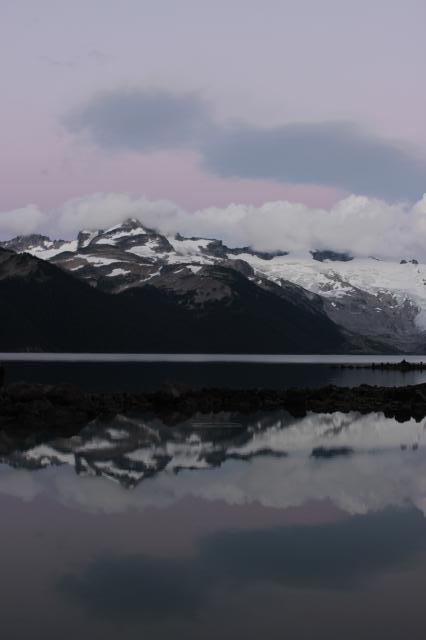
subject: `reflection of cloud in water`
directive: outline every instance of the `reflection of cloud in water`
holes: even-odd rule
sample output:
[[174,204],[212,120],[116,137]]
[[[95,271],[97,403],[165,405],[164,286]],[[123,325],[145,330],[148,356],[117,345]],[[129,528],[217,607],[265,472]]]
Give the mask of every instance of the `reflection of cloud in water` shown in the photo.
[[31,472],[24,470],[11,469],[3,467],[0,467],[0,493],[19,498],[28,501],[33,499],[44,490],[36,478]]
[[311,458],[258,458],[248,463],[240,461],[231,461],[219,468],[200,471],[185,471],[176,476],[164,474],[148,480],[131,491],[101,478],[81,478],[71,473],[64,474],[58,473],[54,483],[54,490],[61,501],[91,510],[101,510],[107,512],[120,512],[128,508],[165,507],[189,495],[207,500],[222,500],[231,505],[242,505],[256,501],[266,507],[284,508],[302,505],[307,501],[329,499],[338,507],[353,514],[411,503],[426,513],[426,460],[422,451],[404,453],[396,452],[384,453],[377,455],[363,454],[329,460],[315,460]]
[[314,526],[296,526],[266,530],[213,533],[202,539],[194,556],[184,560],[149,557],[144,555],[123,555],[101,556],[95,559],[78,574],[63,576],[59,585],[61,592],[98,615],[115,618],[188,615],[195,613],[212,593],[219,590],[223,592],[265,584],[306,589],[352,589],[386,571],[412,565],[418,553],[426,550],[426,521],[420,513],[414,510],[400,510],[357,516],[341,522]]
[[[3,468],[0,474],[0,491],[29,499],[42,490],[52,492],[61,502],[91,510],[119,512],[128,508],[165,507],[187,496],[239,505],[255,502],[268,507],[284,508],[301,505],[307,501],[329,499],[338,507],[350,513],[364,513],[410,502],[426,513],[426,452],[422,441],[425,423],[412,420],[401,424],[380,414],[311,414],[302,419],[293,418],[282,411],[245,418],[249,428],[236,433],[222,429],[218,438],[216,428],[191,431],[186,423],[174,428],[163,426],[158,419],[131,421],[119,418],[113,423],[93,425],[66,446],[52,442],[12,455],[11,464],[48,465],[63,464],[44,475]],[[332,448],[349,447],[355,451],[352,456],[317,459],[311,457],[312,450],[320,446]],[[139,474],[142,480],[131,491],[121,486]],[[44,479],[38,487],[34,478]],[[221,416],[228,421],[236,416]],[[105,476],[116,481],[107,481]]]
[[80,575],[66,575],[59,583],[60,590],[87,608],[109,618],[124,617],[145,617],[156,618],[160,615],[173,615],[186,616],[199,606],[202,595],[202,583],[198,575],[194,574],[193,567],[188,568],[188,560],[180,561],[173,559],[155,558],[143,555],[109,555],[96,558]]

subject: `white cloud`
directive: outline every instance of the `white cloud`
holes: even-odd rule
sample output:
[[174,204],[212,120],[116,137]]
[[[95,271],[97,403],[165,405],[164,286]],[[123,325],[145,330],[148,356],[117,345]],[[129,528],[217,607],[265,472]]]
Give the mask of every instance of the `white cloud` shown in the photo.
[[424,245],[426,238],[426,205],[419,204],[411,208],[404,205],[390,205],[382,201],[358,196],[349,196],[328,210],[310,208],[304,205],[287,202],[271,202],[259,207],[232,205],[225,209],[212,208],[197,212],[180,220],[180,227],[185,232],[192,230],[198,233],[220,237],[231,243],[251,245],[259,249],[307,250],[316,249],[329,249],[352,252],[361,256],[376,255],[386,257],[394,257],[404,255],[426,255]]
[[48,219],[47,214],[41,211],[37,205],[29,204],[21,208],[5,212],[0,212],[0,234],[5,236],[16,235],[24,235],[32,233],[38,230]]
[[118,193],[96,193],[85,197],[71,199],[63,204],[52,221],[52,225],[56,226],[61,233],[73,234],[82,229],[94,229],[105,228],[121,222],[130,217],[141,219],[148,226],[157,226],[158,221],[176,214],[178,207],[169,201],[150,201],[144,197],[133,197],[128,194]]
[[403,204],[390,204],[385,201],[361,196],[351,195],[341,200],[329,209],[311,208],[303,204],[284,201],[269,202],[259,207],[241,204],[231,204],[225,208],[211,207],[189,213],[168,200],[152,201],[143,196],[134,196],[123,193],[98,193],[70,200],[48,216],[32,205],[7,213],[0,214],[0,232],[11,234],[32,232],[39,227],[47,228],[52,236],[73,236],[81,229],[107,228],[129,217],[138,218],[147,226],[159,229],[163,233],[201,236],[220,239],[232,246],[250,245],[260,250],[306,251],[316,249],[328,249],[352,253],[358,256],[371,256],[399,259],[403,257],[426,260],[426,195],[414,205]]
[[409,257],[426,258],[426,196],[413,206],[402,204],[389,204],[381,200],[352,195],[340,201],[329,209],[315,209],[301,204],[282,201],[270,202],[258,207],[240,204],[232,204],[224,208],[210,207],[192,213],[185,211],[169,201],[150,201],[143,197],[135,197],[125,194],[110,193],[94,195],[69,201],[61,207],[58,223],[61,232],[75,232],[84,227],[107,227],[130,217],[137,217],[148,226],[158,228],[161,232],[171,234],[179,232],[185,235],[196,235],[219,238],[231,245],[250,245],[261,250],[293,250],[332,249],[338,251],[348,251],[360,256]]

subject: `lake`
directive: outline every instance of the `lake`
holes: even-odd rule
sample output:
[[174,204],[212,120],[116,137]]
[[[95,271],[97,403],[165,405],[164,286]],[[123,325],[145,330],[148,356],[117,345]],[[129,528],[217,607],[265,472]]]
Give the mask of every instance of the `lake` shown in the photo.
[[243,639],[398,639],[423,640],[426,621],[424,598],[426,583],[426,473],[425,420],[400,423],[381,414],[311,414],[297,419],[282,410],[246,415],[235,413],[200,415],[185,419],[173,415],[166,424],[153,415],[129,415],[94,421],[73,437],[57,438],[52,433],[27,441],[14,433],[0,439],[0,528],[2,637],[17,640],[30,638],[153,639]]
[[[343,386],[355,386],[363,383],[375,385],[399,386],[426,382],[426,371],[382,371],[363,369],[340,369],[339,364],[359,364],[375,362],[399,362],[403,356],[281,355],[145,354],[0,354],[0,362],[5,363],[8,382],[21,381],[51,383],[70,382],[92,391],[146,391],[158,389],[166,382],[176,382],[196,388],[205,387],[253,388],[316,387],[331,384]],[[406,356],[407,361],[418,362],[426,360],[425,356]]]

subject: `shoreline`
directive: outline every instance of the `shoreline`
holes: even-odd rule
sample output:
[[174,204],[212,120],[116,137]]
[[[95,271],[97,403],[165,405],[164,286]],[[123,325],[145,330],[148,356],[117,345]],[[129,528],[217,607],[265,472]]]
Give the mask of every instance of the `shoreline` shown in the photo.
[[331,367],[341,369],[366,369],[380,371],[388,371],[386,370],[403,372],[418,371],[426,371],[426,361],[407,361],[405,358],[398,362],[388,362],[348,363],[332,364]]
[[259,411],[284,410],[296,417],[303,417],[308,413],[358,412],[363,414],[378,412],[402,422],[414,418],[417,422],[426,417],[426,384],[398,387],[390,387],[363,385],[356,387],[339,387],[330,385],[318,388],[262,389],[235,389],[208,388],[196,390],[173,384],[160,391],[132,393],[127,392],[97,393],[85,392],[76,386],[68,384],[48,385],[44,384],[14,383],[0,388],[0,431],[33,434],[46,430],[62,433],[77,432],[90,421],[98,417],[135,412],[155,414],[171,425],[182,417],[189,418],[197,414],[213,414],[225,411],[248,413]]

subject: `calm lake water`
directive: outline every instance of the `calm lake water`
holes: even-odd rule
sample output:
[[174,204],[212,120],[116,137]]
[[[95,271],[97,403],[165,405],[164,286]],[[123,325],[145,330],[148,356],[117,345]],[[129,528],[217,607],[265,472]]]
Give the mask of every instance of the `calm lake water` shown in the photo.
[[380,414],[313,414],[297,419],[282,411],[243,415],[236,414],[203,415],[167,425],[150,415],[117,416],[107,422],[95,421],[74,438],[55,438],[47,434],[38,441],[24,442],[12,434],[0,441],[0,547],[1,569],[0,588],[1,634],[6,639],[44,638],[137,639],[260,639],[423,639],[425,635],[426,543],[426,421],[399,423]]
[[[166,382],[178,382],[194,387],[268,388],[299,387],[315,387],[330,384],[345,386],[355,386],[362,383],[395,386],[421,383],[426,382],[426,371],[399,372],[395,371],[374,371],[366,369],[340,369],[339,364],[358,364],[376,362],[399,362],[403,356],[365,356],[269,355],[145,354],[0,354],[0,361],[6,365],[7,381],[12,382],[24,380],[31,382],[71,382],[92,391],[130,391],[159,389]],[[407,360],[416,362],[425,361],[426,356],[406,356]]]

